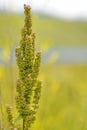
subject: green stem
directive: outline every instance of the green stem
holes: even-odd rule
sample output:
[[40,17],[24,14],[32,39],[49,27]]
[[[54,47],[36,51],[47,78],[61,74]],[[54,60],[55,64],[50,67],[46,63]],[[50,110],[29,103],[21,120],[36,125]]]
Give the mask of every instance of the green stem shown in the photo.
[[25,119],[23,119],[23,130],[25,130]]

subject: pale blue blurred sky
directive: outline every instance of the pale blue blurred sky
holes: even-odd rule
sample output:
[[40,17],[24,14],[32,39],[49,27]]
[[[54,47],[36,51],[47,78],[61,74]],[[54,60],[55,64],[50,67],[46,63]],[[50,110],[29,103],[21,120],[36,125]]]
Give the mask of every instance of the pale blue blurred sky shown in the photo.
[[37,11],[46,13],[47,14],[52,15],[57,17],[58,16],[65,18],[86,18],[87,20],[87,0],[0,0],[0,9],[15,11],[17,12],[18,11],[23,11],[23,4],[26,3],[31,5],[33,11]]

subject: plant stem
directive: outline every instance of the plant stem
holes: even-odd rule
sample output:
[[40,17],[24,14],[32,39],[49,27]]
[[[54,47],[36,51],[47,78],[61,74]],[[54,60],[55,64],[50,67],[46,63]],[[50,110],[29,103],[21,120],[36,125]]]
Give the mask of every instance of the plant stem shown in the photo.
[[25,130],[25,119],[23,119],[23,130]]

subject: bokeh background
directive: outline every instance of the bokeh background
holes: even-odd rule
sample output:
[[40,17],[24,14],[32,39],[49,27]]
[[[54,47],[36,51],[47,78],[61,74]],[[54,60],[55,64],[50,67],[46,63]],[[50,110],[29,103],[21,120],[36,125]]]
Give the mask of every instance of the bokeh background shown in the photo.
[[[20,33],[24,23],[24,19],[23,8],[24,3],[31,5],[32,11],[33,32],[37,33],[36,34],[36,49],[42,50],[42,60],[39,78],[43,81],[42,94],[40,102],[40,106],[38,112],[36,121],[30,130],[87,130],[87,1],[85,0],[38,0],[39,1],[33,0],[0,0],[0,128],[2,124],[7,128],[6,119],[2,118],[5,117],[5,105],[10,103],[13,107],[15,112],[15,106],[16,80],[18,76],[18,69],[16,65],[15,54],[15,47],[19,44],[21,35]],[[4,120],[4,122],[1,121]]]

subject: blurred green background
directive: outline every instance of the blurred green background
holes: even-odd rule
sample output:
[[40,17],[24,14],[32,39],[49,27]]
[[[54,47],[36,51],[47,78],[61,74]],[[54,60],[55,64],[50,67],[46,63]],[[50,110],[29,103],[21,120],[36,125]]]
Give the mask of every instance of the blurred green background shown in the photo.
[[[36,48],[41,50],[42,52],[42,61],[39,78],[43,81],[42,94],[40,102],[40,106],[37,115],[37,119],[33,126],[32,126],[31,130],[83,130],[87,130],[87,61],[85,62],[73,62],[66,61],[62,62],[55,62],[60,59],[60,55],[59,51],[54,52],[50,54],[50,58],[47,59],[48,51],[49,50],[55,47],[57,48],[61,47],[66,48],[80,48],[78,47],[83,48],[81,47],[87,48],[87,22],[75,21],[62,20],[46,16],[36,15],[38,14],[33,14],[32,18],[33,26],[33,30],[36,34]],[[21,29],[24,23],[24,17],[21,13],[20,15],[16,14],[2,13],[0,15],[0,107],[1,105],[0,110],[1,111],[3,107],[3,115],[5,111],[5,105],[11,103],[14,107],[12,108],[15,108],[16,80],[18,75],[18,71],[15,60],[15,55],[14,51],[17,44],[18,45],[20,41],[21,35],[20,36]],[[1,113],[0,111],[0,117],[2,117]],[[6,122],[4,125],[6,126]],[[87,57],[87,55],[84,56]],[[75,58],[75,56],[72,57]]]

